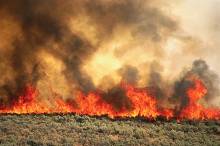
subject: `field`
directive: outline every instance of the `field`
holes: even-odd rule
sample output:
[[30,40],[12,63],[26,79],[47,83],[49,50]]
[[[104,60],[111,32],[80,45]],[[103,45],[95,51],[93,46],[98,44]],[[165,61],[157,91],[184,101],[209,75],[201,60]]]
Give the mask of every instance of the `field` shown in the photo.
[[66,145],[74,145],[78,146],[85,145],[91,146],[92,145],[98,146],[115,145],[123,145],[127,146],[132,145],[138,146],[139,145],[192,145],[196,146],[203,145],[220,145],[220,122],[214,121],[195,122],[189,121],[178,122],[174,120],[169,122],[164,120],[148,121],[140,118],[124,119],[113,120],[106,117],[94,117],[74,115],[73,114],[61,115],[53,114],[55,115],[0,115],[0,145],[22,145],[41,146]]

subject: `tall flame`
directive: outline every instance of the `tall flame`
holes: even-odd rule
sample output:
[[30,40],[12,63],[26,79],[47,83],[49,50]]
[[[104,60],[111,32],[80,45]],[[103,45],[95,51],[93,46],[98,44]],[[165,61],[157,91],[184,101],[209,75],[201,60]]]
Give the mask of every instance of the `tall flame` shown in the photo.
[[200,99],[206,95],[208,91],[207,90],[202,81],[201,81],[197,79],[197,80],[194,81],[194,87],[188,89],[187,93],[188,99],[189,101],[187,106],[183,108],[183,109],[180,114],[180,118],[184,118],[193,120],[197,120],[202,119],[200,120],[209,119],[214,119],[218,120],[220,117],[220,110],[218,109],[216,109],[206,108],[199,104],[198,101]]

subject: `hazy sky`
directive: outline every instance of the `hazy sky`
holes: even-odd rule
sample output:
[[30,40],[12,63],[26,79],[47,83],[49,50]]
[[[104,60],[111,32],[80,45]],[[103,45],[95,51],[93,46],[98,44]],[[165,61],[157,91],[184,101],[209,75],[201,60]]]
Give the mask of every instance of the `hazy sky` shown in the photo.
[[177,14],[177,18],[180,19],[181,25],[186,32],[194,37],[200,38],[204,46],[203,51],[208,55],[204,55],[204,56],[214,70],[216,70],[220,75],[220,66],[219,61],[218,61],[220,56],[219,52],[220,40],[220,0],[179,0],[176,6],[176,3],[175,5],[173,11],[176,16]]

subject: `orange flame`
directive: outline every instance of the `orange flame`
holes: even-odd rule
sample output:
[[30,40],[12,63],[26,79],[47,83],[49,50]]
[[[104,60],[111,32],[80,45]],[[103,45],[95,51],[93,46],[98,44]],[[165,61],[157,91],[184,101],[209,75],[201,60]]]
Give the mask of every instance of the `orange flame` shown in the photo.
[[198,100],[205,96],[207,93],[208,92],[202,81],[201,81],[197,79],[194,82],[195,85],[187,91],[188,98],[189,101],[187,106],[183,108],[183,109],[181,112],[179,117],[182,119],[184,118],[187,119],[195,120],[214,119],[219,120],[220,118],[220,110],[218,109],[213,109],[209,108],[207,109],[202,106],[203,105],[198,104]]
[[119,110],[114,108],[114,106],[109,103],[103,98],[99,92],[92,92],[87,95],[85,95],[81,92],[77,95],[75,99],[71,101],[65,101],[61,98],[55,96],[55,101],[52,105],[45,101],[37,99],[38,93],[36,89],[31,86],[27,86],[24,96],[19,96],[18,99],[9,106],[0,109],[0,113],[11,113],[22,114],[33,113],[37,114],[50,113],[74,113],[82,115],[87,114],[85,115],[99,116],[106,115],[111,118],[124,117],[143,117],[149,119],[155,119],[158,117],[163,117],[167,119],[175,118],[179,119],[200,120],[209,119],[220,120],[220,109],[205,109],[202,105],[198,104],[198,100],[205,96],[207,92],[207,90],[202,81],[198,80],[195,80],[195,85],[187,90],[187,95],[189,99],[187,106],[183,108],[180,112],[180,114],[176,116],[175,113],[177,113],[175,109],[162,108],[158,106],[157,98],[150,94],[146,88],[136,88],[131,85],[123,83],[121,85],[122,90],[124,90],[126,95],[128,99],[131,104],[131,108],[127,109],[128,108],[123,107]]

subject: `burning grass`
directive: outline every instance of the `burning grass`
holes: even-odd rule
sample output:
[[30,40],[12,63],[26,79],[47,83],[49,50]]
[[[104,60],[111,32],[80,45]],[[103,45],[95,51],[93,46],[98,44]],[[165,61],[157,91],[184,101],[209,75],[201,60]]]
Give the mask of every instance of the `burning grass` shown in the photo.
[[158,99],[146,88],[137,88],[131,85],[125,83],[121,83],[120,87],[118,87],[114,90],[109,93],[104,93],[101,91],[92,92],[85,95],[81,91],[75,99],[67,100],[66,101],[59,97],[54,97],[53,102],[48,104],[44,101],[39,101],[37,98],[38,91],[31,86],[27,86],[27,87],[23,95],[18,97],[16,100],[12,100],[10,104],[6,105],[0,105],[0,113],[6,113],[29,114],[33,113],[37,114],[66,113],[74,113],[82,115],[99,116],[106,115],[111,118],[115,118],[122,117],[120,118],[133,117],[143,117],[146,119],[150,119],[152,120],[161,117],[166,118],[167,120],[175,118],[175,119],[180,120],[188,119],[189,120],[220,120],[220,109],[202,107],[197,101],[204,97],[207,93],[207,89],[202,81],[198,79],[192,79],[192,85],[187,88],[185,95],[184,100],[187,100],[187,104],[179,108],[181,109],[175,108],[171,109],[171,108],[160,107],[158,104]]
[[106,117],[100,117],[82,116],[71,114],[65,114],[61,115],[55,114],[28,114],[24,115],[10,114],[0,115],[0,145],[49,145],[100,145],[216,145],[220,145],[220,127],[219,129],[220,123],[217,121],[185,121],[177,122],[175,119],[168,122],[158,118],[156,121],[151,121],[141,118],[115,119],[110,119]]

